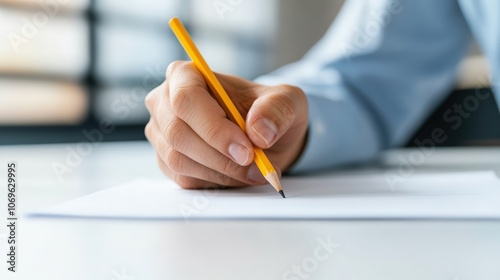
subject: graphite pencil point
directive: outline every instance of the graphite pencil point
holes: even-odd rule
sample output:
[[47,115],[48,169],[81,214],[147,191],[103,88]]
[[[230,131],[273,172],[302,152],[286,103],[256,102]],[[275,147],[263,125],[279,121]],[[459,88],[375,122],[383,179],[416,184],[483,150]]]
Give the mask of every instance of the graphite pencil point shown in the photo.
[[283,190],[280,190],[279,192],[283,198],[285,198],[285,194],[284,194]]

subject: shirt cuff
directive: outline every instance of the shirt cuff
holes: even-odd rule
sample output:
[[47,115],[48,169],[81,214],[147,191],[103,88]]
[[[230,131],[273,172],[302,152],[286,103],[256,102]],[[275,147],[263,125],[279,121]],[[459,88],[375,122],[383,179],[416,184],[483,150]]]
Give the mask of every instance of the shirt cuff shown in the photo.
[[307,142],[301,155],[295,164],[286,173],[293,174],[308,173],[314,171],[319,171],[334,168],[341,165],[351,164],[368,160],[376,156],[381,147],[379,137],[369,116],[352,97],[343,95],[343,98],[335,99],[331,99],[322,96],[307,94],[309,109],[309,126]]

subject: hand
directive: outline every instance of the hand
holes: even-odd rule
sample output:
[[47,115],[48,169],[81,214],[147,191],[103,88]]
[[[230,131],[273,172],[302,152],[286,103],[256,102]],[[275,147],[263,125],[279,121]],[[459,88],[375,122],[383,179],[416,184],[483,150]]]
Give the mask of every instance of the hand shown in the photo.
[[265,149],[266,154],[277,170],[286,170],[299,156],[304,146],[308,124],[308,109],[306,96],[299,88],[287,85],[265,86],[233,76],[217,74],[218,78],[239,111],[246,120],[247,135],[235,124],[230,121],[209,90],[203,77],[191,62],[178,61],[169,65],[165,82],[148,94],[146,104],[151,117],[145,129],[146,136],[156,151],[158,163],[162,171],[184,188],[204,188],[222,186],[235,186],[256,185],[266,183],[265,179],[253,162],[254,157],[253,145]]

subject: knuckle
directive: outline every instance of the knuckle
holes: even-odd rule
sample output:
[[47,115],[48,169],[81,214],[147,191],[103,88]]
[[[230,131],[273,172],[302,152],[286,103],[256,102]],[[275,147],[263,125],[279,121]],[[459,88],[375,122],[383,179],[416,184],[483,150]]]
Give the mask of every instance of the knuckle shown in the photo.
[[144,129],[144,133],[149,142],[151,142],[152,137],[153,133],[153,126],[150,120],[146,125]]
[[189,109],[192,102],[193,96],[188,92],[189,90],[184,87],[179,86],[171,90],[170,95],[170,99],[172,110],[176,115],[180,116],[184,116]]
[[158,166],[163,167],[164,165],[164,163],[161,157],[157,152],[156,154],[156,161]]
[[168,78],[172,76],[172,74],[178,70],[179,68],[184,66],[188,62],[184,61],[179,60],[175,61],[174,61],[169,64],[166,71],[166,77],[168,81]]
[[302,90],[302,89],[296,86],[286,84],[282,84],[277,86],[279,92],[285,95],[290,97],[291,101],[296,98],[301,99],[305,99],[305,95]]
[[168,93],[167,90],[167,86],[166,82],[163,82],[163,83],[159,85],[150,91],[145,97],[145,98],[144,102],[147,108],[151,110],[152,109],[158,104],[158,99],[166,93]]
[[290,92],[290,97],[294,99],[296,102],[293,103],[295,104],[307,104],[307,98],[305,94],[300,87],[291,86],[292,88],[292,90]]
[[154,106],[154,97],[153,99],[154,89],[147,94],[145,99],[144,100],[145,105],[146,103],[146,107],[151,113],[151,111]]
[[171,117],[166,123],[165,127],[163,131],[164,131],[165,138],[168,144],[172,146],[174,149],[178,149],[183,139],[183,135],[185,135],[186,127],[185,123],[181,120],[180,119],[175,117]]
[[206,122],[202,127],[203,134],[205,137],[207,143],[213,143],[220,142],[221,136],[223,133],[224,129],[217,125]]
[[215,163],[217,167],[215,167],[213,171],[208,174],[208,181],[217,183],[218,185],[225,186],[229,186],[234,183],[234,180],[245,181],[243,173],[244,173],[244,168],[238,165],[228,158],[222,155]]
[[157,157],[156,161],[158,166],[163,174],[172,179],[174,179],[173,173],[168,168],[164,162],[158,154],[157,153]]
[[161,89],[161,85],[160,85],[149,92],[144,99],[144,103],[146,104],[146,108],[151,112],[151,110],[155,107],[156,103],[156,97]]
[[162,172],[168,177],[173,179],[173,175],[171,171],[166,165],[159,153],[156,153],[156,160],[157,164]]
[[286,84],[280,84],[282,85],[278,85],[282,90],[284,92],[290,93],[300,91],[300,88],[297,87],[292,85]]
[[167,148],[165,152],[165,163],[170,170],[175,173],[182,173],[183,171],[183,161],[182,154],[176,151],[171,148]]
[[224,186],[228,186],[231,185],[232,181],[232,179],[228,176],[224,174],[217,172],[212,172],[214,173],[210,176],[213,177],[209,180],[211,181]]
[[235,163],[233,161],[226,157],[223,157],[222,161],[220,164],[221,167],[222,165],[222,170],[221,168],[222,173],[228,176],[233,177],[241,177],[243,167],[242,167]]
[[193,178],[185,176],[180,175],[178,176],[177,176],[175,180],[177,184],[181,187],[185,189],[193,189],[200,188],[201,186],[199,181]]
[[273,100],[273,104],[275,104],[275,108],[276,108],[280,118],[283,119],[287,120],[291,119],[295,117],[296,108],[295,103],[289,93],[290,92],[283,92],[283,93],[276,95],[275,99]]
[[162,155],[166,155],[168,152],[169,148],[165,141],[163,141],[162,137],[156,137],[155,139],[151,139],[154,141],[152,143],[154,148],[158,154]]

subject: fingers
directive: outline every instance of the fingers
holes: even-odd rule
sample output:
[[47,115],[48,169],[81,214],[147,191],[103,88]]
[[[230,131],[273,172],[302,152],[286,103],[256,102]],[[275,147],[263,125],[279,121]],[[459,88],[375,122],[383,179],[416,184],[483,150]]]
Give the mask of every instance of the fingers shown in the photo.
[[174,180],[177,184],[183,188],[190,189],[213,188],[230,186],[232,187],[247,186],[248,184],[241,182],[222,174],[207,168],[193,161],[182,154],[174,152],[172,156],[177,157],[176,162],[173,166],[171,161],[168,163],[163,160],[161,156],[157,155],[157,160],[160,168],[166,175]]
[[253,104],[248,113],[246,123],[248,136],[255,145],[264,149],[271,147],[286,133],[293,124],[297,127],[305,127],[303,126],[297,126],[297,121],[307,121],[307,101],[305,96],[301,90],[291,86],[283,85],[270,88],[271,93],[262,95]]
[[[178,182],[182,187],[189,188],[199,188],[220,186],[237,186],[263,184],[266,181],[254,165],[247,167],[243,167],[235,163],[204,142],[187,124],[177,126],[177,134],[173,135],[163,135],[153,119],[147,124],[145,131],[147,138],[154,147],[158,156],[166,168],[161,168],[164,173]],[[213,181],[213,185],[206,184]],[[183,177],[189,177],[189,180]]]
[[232,186],[255,185],[265,183],[265,179],[253,162],[254,152],[254,144],[264,149],[273,146],[268,152],[278,170],[288,167],[300,153],[305,137],[307,126],[307,103],[302,90],[289,86],[266,87],[234,77],[219,76],[234,98],[237,107],[247,119],[246,133],[228,119],[223,109],[211,95],[202,76],[191,63],[183,62],[171,63],[168,69],[166,82],[148,94],[145,105],[152,116],[145,129],[146,136],[155,149],[158,156],[158,164],[164,173],[184,188],[196,188],[215,187],[219,185]]
[[197,189],[216,188],[217,184],[199,179],[187,176],[185,176],[173,173],[164,162],[161,157],[157,155],[157,163],[161,171],[168,177],[174,180],[177,184],[183,188],[188,189]]
[[[228,120],[224,111],[207,90],[202,76],[195,68],[192,63],[180,62],[170,64],[167,72],[168,80],[168,89],[170,106],[174,115],[186,123],[205,142],[240,165],[247,166],[253,161],[253,145],[243,131],[235,124]],[[169,127],[172,120],[165,119],[165,121],[159,118],[158,122],[165,136],[172,131]]]

